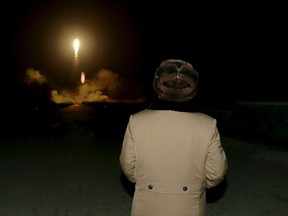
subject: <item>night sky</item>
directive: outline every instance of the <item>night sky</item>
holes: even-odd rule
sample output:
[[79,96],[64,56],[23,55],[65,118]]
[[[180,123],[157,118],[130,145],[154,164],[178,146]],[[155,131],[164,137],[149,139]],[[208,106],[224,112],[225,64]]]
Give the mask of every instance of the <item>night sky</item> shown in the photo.
[[155,3],[155,1],[136,1],[88,0],[76,1],[50,0],[34,1],[30,0],[17,3],[9,2],[2,10],[2,32],[4,51],[2,55],[2,92],[5,99],[9,99],[10,95],[21,97],[21,88],[17,87],[29,67],[45,76],[50,88],[66,87],[73,76],[73,57],[72,40],[77,37],[81,42],[79,54],[79,70],[85,71],[87,79],[91,79],[96,72],[103,69],[113,72],[122,83],[119,88],[123,87],[122,93],[133,97],[133,94],[142,94],[148,97],[152,94],[152,81],[156,69],[162,61],[170,58],[186,60],[192,64],[199,74],[199,89],[196,97],[216,103],[242,101],[288,101],[287,92],[286,76],[287,68],[283,61],[287,58],[287,38],[284,6],[275,4],[271,5],[264,3],[255,4],[239,2],[226,4],[222,3],[197,3],[189,1],[173,1],[169,3]]

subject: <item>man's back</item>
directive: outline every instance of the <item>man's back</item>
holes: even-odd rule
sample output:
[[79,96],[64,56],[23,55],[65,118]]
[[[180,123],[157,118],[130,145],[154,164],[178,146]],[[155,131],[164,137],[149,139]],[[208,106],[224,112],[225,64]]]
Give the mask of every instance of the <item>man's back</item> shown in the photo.
[[[134,149],[130,156],[126,153],[121,153],[120,160],[124,172],[128,177],[133,176],[130,180],[136,182],[136,188],[133,206],[133,211],[137,212],[141,212],[145,215],[174,215],[180,212],[187,212],[183,215],[205,215],[205,191],[206,187],[217,185],[221,181],[226,170],[226,157],[222,148],[218,131],[216,125],[216,120],[207,115],[200,113],[181,112],[168,110],[145,110],[131,116],[127,128],[122,152],[130,152],[126,149]],[[134,166],[126,162],[134,160],[132,158],[136,158]],[[213,158],[208,155],[210,150],[213,150]],[[207,182],[207,175],[214,176]],[[131,174],[131,169],[131,165],[136,167]],[[171,203],[168,207],[166,203]]]
[[122,170],[126,176],[130,181],[135,183],[135,191],[132,206],[131,216],[204,216],[206,209],[206,188],[214,187],[222,181],[228,167],[225,153],[222,147],[215,119],[202,113],[197,112],[193,112],[189,109],[191,99],[196,95],[198,84],[198,73],[190,63],[180,60],[174,59],[170,59],[162,62],[156,71],[153,82],[153,88],[158,98],[150,105],[149,109],[144,110],[130,116],[123,140],[121,153],[119,158]]
[[[137,169],[137,177],[149,179],[158,182],[183,183],[183,176],[187,175],[185,181],[206,180],[205,171],[205,161],[207,157],[208,149],[208,145],[211,141],[211,137],[215,134],[215,120],[203,114],[160,110],[145,110],[131,117],[132,130],[136,145],[136,153],[137,161],[136,165]],[[146,173],[149,169],[149,175]],[[219,136],[217,139],[219,143]],[[191,175],[193,172],[193,178]],[[134,127],[133,125],[138,125]]]

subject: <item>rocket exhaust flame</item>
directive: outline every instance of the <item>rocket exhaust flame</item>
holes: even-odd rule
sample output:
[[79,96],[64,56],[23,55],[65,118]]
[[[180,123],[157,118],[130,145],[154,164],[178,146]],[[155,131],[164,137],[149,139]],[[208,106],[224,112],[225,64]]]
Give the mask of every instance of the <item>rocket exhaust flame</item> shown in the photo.
[[[145,99],[141,92],[141,87],[138,87],[135,82],[130,85],[127,80],[123,79],[116,73],[112,71],[105,69],[104,68],[96,72],[94,76],[90,75],[90,79],[86,79],[84,71],[80,70],[78,55],[80,45],[80,41],[76,38],[73,42],[73,44],[75,55],[71,79],[72,82],[67,86],[58,87],[58,89],[50,89],[51,91],[49,97],[50,100],[57,104],[65,103],[63,104],[71,103],[75,104],[88,103],[98,102],[113,103],[142,103]],[[35,70],[32,68],[28,68],[25,75],[24,80],[26,84],[30,85],[39,84],[39,86],[48,82],[45,76],[39,71]],[[82,85],[79,86],[79,78]],[[131,88],[133,89],[131,92]]]
[[75,39],[73,43],[74,50],[75,54],[75,58],[78,58],[78,53],[80,45],[80,41],[77,39]]

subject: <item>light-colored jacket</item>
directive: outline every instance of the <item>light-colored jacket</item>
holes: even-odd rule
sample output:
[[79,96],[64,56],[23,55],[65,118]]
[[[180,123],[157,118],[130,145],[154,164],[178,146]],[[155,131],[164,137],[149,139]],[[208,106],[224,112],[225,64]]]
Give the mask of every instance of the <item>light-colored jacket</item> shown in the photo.
[[202,216],[206,215],[206,188],[212,188],[222,181],[228,168],[226,156],[222,146],[215,119],[203,113],[194,113],[164,110],[144,110],[130,116],[123,141],[121,153],[119,158],[122,170],[128,179],[135,184],[135,190],[133,200],[131,216]]

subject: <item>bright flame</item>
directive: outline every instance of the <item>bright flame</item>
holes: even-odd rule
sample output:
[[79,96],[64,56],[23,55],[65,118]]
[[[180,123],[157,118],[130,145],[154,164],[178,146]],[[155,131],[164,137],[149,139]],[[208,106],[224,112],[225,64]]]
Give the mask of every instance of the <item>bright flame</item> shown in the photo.
[[83,72],[81,72],[80,80],[83,85],[85,82],[85,73]]
[[75,54],[75,58],[79,57],[78,56],[78,54],[80,43],[81,42],[77,39],[75,39],[73,43],[74,50]]

